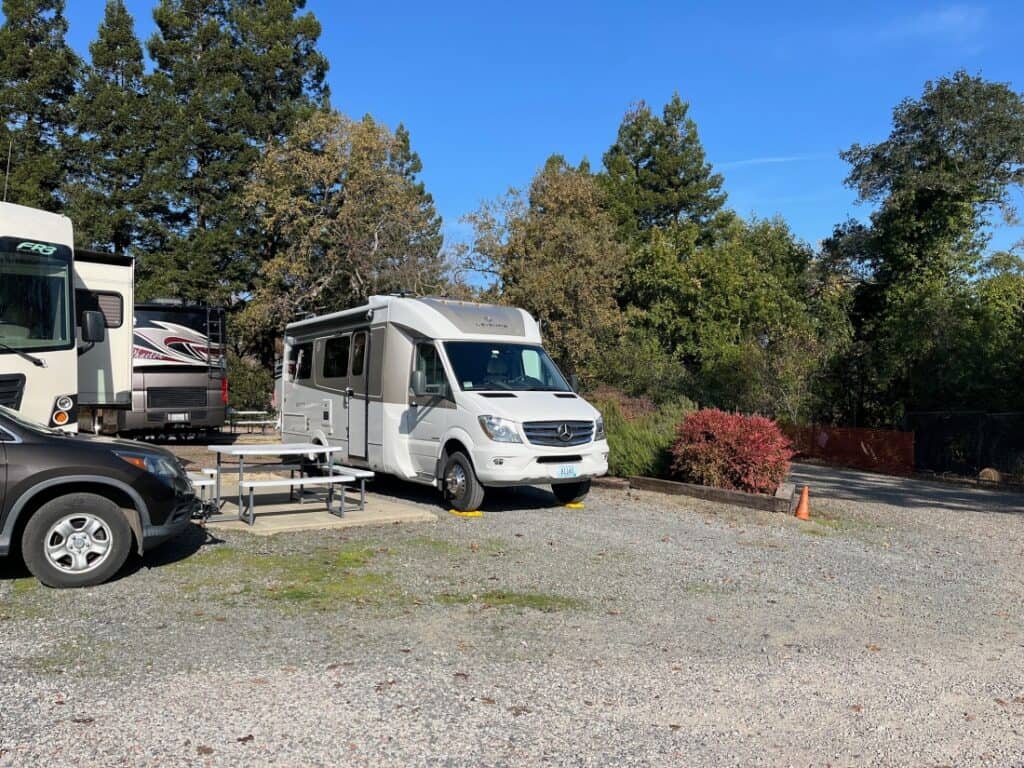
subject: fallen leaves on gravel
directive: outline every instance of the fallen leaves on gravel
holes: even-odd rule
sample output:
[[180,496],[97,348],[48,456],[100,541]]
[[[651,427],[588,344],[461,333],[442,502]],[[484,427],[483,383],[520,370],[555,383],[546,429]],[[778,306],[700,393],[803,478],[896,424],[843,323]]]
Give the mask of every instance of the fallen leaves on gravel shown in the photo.
[[872,652],[879,652],[881,649],[881,647],[873,643],[871,644],[866,645],[867,650],[871,651]]
[[529,714],[533,711],[527,707],[523,705],[515,705],[509,708],[509,710],[513,715],[513,716],[518,717],[524,715]]
[[254,740],[254,736],[252,734],[248,734],[241,737],[236,738],[236,742],[241,743],[249,743]]
[[384,691],[389,687],[396,685],[396,680],[391,679],[376,683],[375,690],[376,692],[380,693]]
[[470,674],[463,672],[459,671],[455,672],[453,676],[457,679],[464,680],[468,680]]
[[197,747],[197,753],[200,755],[209,755],[213,754],[214,750],[213,748],[205,745],[201,745]]
[[854,704],[849,707],[849,709],[855,713],[861,713],[863,710],[863,706],[858,704]]
[[91,724],[95,722],[95,719],[91,717],[73,717],[71,722],[78,724]]

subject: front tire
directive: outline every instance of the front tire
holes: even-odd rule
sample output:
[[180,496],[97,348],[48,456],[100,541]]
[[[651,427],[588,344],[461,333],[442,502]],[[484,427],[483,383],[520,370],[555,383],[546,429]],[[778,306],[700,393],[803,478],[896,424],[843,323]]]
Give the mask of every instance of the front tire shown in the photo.
[[561,504],[580,503],[589,493],[592,482],[588,479],[579,482],[556,484],[552,484],[552,491]]
[[22,538],[22,554],[29,571],[44,585],[56,588],[73,588],[97,585],[109,579],[118,572],[126,560],[131,548],[132,532],[124,515],[116,504],[102,496],[86,493],[75,493],[58,497],[41,506],[27,523]]
[[456,510],[464,512],[477,510],[483,501],[485,492],[484,488],[477,478],[471,462],[463,452],[455,452],[449,456],[445,462],[442,477],[442,489],[446,503]]

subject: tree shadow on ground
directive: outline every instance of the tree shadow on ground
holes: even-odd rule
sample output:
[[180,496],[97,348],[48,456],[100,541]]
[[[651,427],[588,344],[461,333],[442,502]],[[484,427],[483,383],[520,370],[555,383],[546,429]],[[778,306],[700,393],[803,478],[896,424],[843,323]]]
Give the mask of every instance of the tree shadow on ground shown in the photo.
[[[486,512],[507,512],[533,510],[562,506],[550,491],[534,486],[487,488],[481,509]],[[414,503],[430,507],[436,510],[448,510],[439,491],[432,487],[400,480],[391,476],[379,474],[367,484],[367,491],[395,501]]]

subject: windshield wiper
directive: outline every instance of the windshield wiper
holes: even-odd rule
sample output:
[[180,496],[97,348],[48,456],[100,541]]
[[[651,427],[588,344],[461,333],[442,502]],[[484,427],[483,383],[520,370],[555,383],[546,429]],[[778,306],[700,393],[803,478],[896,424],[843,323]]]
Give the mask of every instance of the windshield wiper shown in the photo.
[[0,342],[0,351],[4,351],[14,353],[31,362],[38,367],[47,367],[46,361],[23,351],[10,346],[3,342]]

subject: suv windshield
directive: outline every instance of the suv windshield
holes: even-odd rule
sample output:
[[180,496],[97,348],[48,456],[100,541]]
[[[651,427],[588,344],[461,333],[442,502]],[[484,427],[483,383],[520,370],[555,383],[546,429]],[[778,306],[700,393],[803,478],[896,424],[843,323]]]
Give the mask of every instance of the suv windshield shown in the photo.
[[516,391],[570,391],[568,384],[541,346],[485,342],[445,342],[444,346],[459,386],[465,391],[509,390]]
[[67,246],[3,237],[0,241],[0,343],[15,350],[49,350],[69,348],[73,345],[70,283],[71,269],[71,251]]
[[0,405],[0,426],[4,426],[4,420],[7,420],[11,425],[40,434],[53,435],[66,435],[67,433],[26,419],[15,411],[5,406]]

